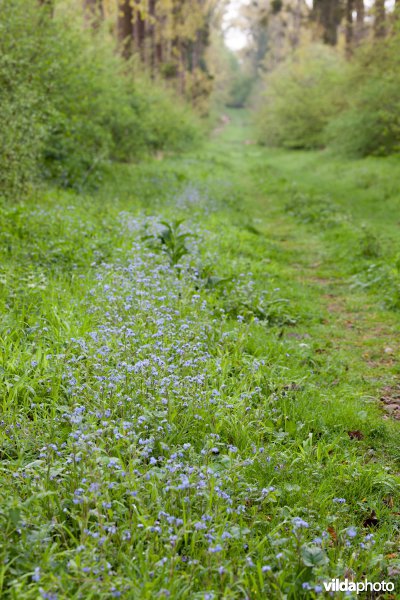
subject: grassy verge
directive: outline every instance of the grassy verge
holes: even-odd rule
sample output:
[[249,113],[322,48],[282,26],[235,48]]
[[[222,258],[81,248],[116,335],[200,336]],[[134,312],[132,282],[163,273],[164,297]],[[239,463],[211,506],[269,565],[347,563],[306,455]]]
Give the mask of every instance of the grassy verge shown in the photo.
[[[395,332],[398,320],[395,303],[382,305],[375,288],[360,285],[352,290],[350,278],[357,267],[348,252],[359,232],[359,219],[351,202],[343,202],[323,226],[318,202],[304,202],[303,194],[324,193],[302,166],[312,155],[273,154],[245,143],[248,132],[235,120],[222,136],[194,155],[118,169],[94,198],[46,190],[25,204],[2,205],[2,358],[1,488],[2,554],[0,584],[4,598],[312,598],[323,594],[323,581],[352,574],[358,579],[394,581],[400,567],[398,556],[398,425],[383,416],[378,400],[383,385],[394,386],[397,374]],[[384,239],[393,219],[389,219],[380,234]],[[372,257],[359,256],[362,269]],[[311,207],[317,217],[303,216]]]

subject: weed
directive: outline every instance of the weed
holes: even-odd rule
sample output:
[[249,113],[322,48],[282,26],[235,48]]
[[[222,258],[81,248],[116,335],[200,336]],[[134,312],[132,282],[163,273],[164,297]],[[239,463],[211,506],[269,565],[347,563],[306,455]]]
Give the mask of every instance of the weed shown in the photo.
[[158,238],[162,245],[163,249],[169,258],[171,265],[176,266],[180,261],[189,251],[187,247],[187,242],[192,235],[193,234],[183,231],[181,226],[183,222],[182,220],[176,220],[171,223],[164,221],[161,222],[164,228],[158,235]]

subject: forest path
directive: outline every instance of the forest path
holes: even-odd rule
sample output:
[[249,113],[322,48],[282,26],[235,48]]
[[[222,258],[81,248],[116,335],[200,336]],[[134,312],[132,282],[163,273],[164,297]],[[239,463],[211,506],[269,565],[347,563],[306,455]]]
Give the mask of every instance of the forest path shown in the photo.
[[[0,297],[2,304],[0,385],[2,423],[0,428],[1,496],[5,557],[0,596],[18,598],[162,598],[300,599],[314,597],[325,581],[353,570],[360,580],[394,579],[398,572],[399,458],[399,422],[383,413],[380,397],[395,405],[398,397],[396,271],[389,250],[379,239],[396,233],[395,206],[389,195],[379,221],[375,199],[347,187],[354,177],[341,186],[342,205],[333,187],[330,195],[317,191],[330,184],[332,161],[324,158],[324,173],[314,178],[320,155],[271,151],[252,144],[247,113],[231,112],[231,121],[220,134],[188,154],[161,157],[131,165],[113,164],[99,189],[90,195],[57,189],[41,190],[28,202],[3,207],[4,227]],[[377,222],[375,237],[359,225],[360,214],[373,226]]]
[[[348,211],[352,209],[352,182],[340,191],[344,205],[339,207],[325,192],[330,183],[322,178],[316,182],[310,194],[308,180],[303,184],[301,171],[305,160],[309,174],[314,153],[299,153],[299,165],[296,167],[296,152],[284,153],[263,149],[250,142],[251,136],[248,112],[230,111],[230,123],[221,129],[215,143],[227,161],[231,161],[230,170],[235,173],[235,181],[240,181],[248,218],[275,246],[274,252],[281,262],[281,270],[292,280],[293,288],[307,303],[322,310],[323,316],[312,336],[320,340],[321,346],[330,345],[329,352],[342,355],[348,362],[348,368],[361,375],[362,379],[371,385],[371,400],[380,403],[385,415],[400,419],[399,313],[388,309],[379,284],[377,290],[363,282],[363,276],[378,259],[374,252],[377,236],[387,234],[385,226],[389,226],[389,241],[392,234],[393,217],[389,214],[385,215],[386,222],[375,224],[376,210],[372,210],[367,196],[363,212],[362,202],[357,198],[356,214],[349,219]],[[327,349],[317,348],[316,353],[328,353]],[[290,156],[289,170],[281,163],[287,161]],[[301,330],[299,336],[311,334]],[[337,170],[333,160],[332,169]]]

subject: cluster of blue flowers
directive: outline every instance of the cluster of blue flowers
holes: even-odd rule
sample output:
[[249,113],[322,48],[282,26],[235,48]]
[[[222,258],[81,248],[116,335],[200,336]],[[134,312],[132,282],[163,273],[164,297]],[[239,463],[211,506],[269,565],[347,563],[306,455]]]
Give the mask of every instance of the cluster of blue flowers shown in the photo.
[[[80,335],[66,342],[63,353],[45,357],[55,372],[62,366],[60,410],[52,416],[54,425],[36,460],[16,474],[17,484],[30,481],[41,505],[45,502],[48,521],[39,532],[45,546],[54,538],[64,548],[56,560],[50,553],[43,557],[29,579],[44,599],[71,597],[77,588],[83,596],[137,598],[146,590],[147,597],[178,596],[175,581],[183,581],[203,598],[219,598],[222,590],[230,589],[234,598],[242,589],[237,582],[245,577],[249,588],[256,586],[265,596],[283,582],[277,583],[283,565],[296,564],[303,543],[311,543],[323,553],[329,548],[329,534],[314,528],[309,518],[282,512],[279,527],[270,532],[269,522],[281,495],[280,478],[288,470],[286,452],[269,455],[260,423],[279,413],[279,395],[265,393],[266,361],[247,355],[236,356],[235,344],[247,327],[245,318],[228,319],[199,288],[198,263],[200,255],[199,240],[205,234],[196,229],[188,244],[189,252],[180,265],[172,265],[156,242],[161,226],[154,218],[134,218],[123,213],[121,234],[132,239],[130,250],[115,261],[93,264],[95,284],[83,301],[87,316]],[[351,547],[357,532],[352,526],[343,533],[344,545]],[[242,273],[238,286],[250,294],[253,283]],[[21,535],[30,530],[34,512],[21,525]],[[302,589],[320,593],[319,583],[303,584]],[[373,540],[365,538],[359,547],[370,545]],[[334,498],[333,503],[344,504],[344,498]],[[149,231],[154,243],[148,244]]]

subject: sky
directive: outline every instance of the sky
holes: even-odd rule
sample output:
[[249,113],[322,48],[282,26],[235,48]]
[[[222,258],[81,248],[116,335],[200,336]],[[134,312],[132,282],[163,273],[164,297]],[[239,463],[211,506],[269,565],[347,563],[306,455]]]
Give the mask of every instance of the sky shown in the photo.
[[224,21],[224,27],[226,28],[225,39],[226,44],[231,50],[236,51],[240,50],[247,45],[247,35],[239,28],[229,25],[234,21],[238,14],[240,7],[248,3],[248,0],[231,0],[226,11]]

